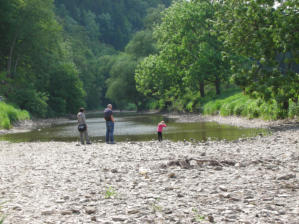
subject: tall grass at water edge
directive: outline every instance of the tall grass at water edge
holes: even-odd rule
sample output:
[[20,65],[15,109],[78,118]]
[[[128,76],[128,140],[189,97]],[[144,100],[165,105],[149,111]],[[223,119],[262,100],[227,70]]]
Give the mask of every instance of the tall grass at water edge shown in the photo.
[[[24,110],[17,109],[11,105],[8,104],[3,102],[0,102],[0,129],[9,129],[12,127],[13,123],[24,120],[30,119],[30,116],[28,112]],[[0,223],[1,224],[1,221]]]
[[237,93],[233,95],[226,98],[221,99],[217,99],[207,102],[204,106],[203,114],[209,115],[214,115],[219,114],[222,116],[241,116],[251,118],[261,118],[267,120],[275,120],[288,117],[291,118],[297,117],[298,120],[299,116],[299,105],[291,101],[289,103],[289,111],[282,111],[278,106],[275,100],[269,102],[265,102],[260,99],[253,99],[248,96],[244,95],[241,93]]

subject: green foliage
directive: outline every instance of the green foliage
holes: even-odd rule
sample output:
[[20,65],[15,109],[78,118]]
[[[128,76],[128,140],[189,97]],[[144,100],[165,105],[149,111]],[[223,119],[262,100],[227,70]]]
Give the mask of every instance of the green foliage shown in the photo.
[[[205,86],[210,83],[215,86],[217,95],[219,94],[221,82],[227,80],[228,70],[228,65],[227,61],[222,59],[221,52],[223,47],[221,42],[217,39],[219,35],[213,27],[212,22],[216,6],[210,1],[177,1],[163,13],[162,22],[154,28],[154,35],[157,40],[158,53],[147,57],[138,64],[135,73],[135,77],[137,85],[137,90],[147,96],[159,100],[163,98],[166,107],[173,107],[170,109],[186,110],[191,112],[198,104],[199,91],[201,97],[205,97]],[[187,97],[192,95],[194,97]]]
[[[222,116],[242,116],[250,118],[256,118],[260,117],[267,120],[276,120],[285,117],[284,111],[280,108],[275,100],[269,101],[264,101],[260,99],[253,99],[247,96],[242,93],[238,93],[223,99],[218,99],[210,101],[204,105],[204,114],[208,114],[213,115],[219,114]],[[293,118],[297,116],[298,118],[298,105],[290,101],[290,105],[293,105],[289,109],[289,117]]]
[[297,117],[298,120],[299,118],[299,106],[298,101],[299,101],[298,99],[297,103],[295,103],[292,101],[288,102],[290,103],[288,114],[288,117],[293,118]]
[[49,103],[50,107],[54,109],[59,114],[74,113],[81,107],[85,105],[83,98],[85,94],[82,88],[82,83],[79,78],[77,70],[73,64],[67,63],[69,64],[61,64],[53,73],[50,80],[50,89],[49,91],[51,96],[49,99]]
[[[298,49],[299,37],[298,31],[299,27],[298,20],[298,1],[292,0],[282,1],[274,7],[275,1],[245,1],[247,0],[235,1],[226,0],[221,2],[221,10],[217,11],[218,20],[215,24],[217,28],[221,33],[221,38],[224,42],[226,49],[223,54],[231,60],[231,68],[233,72],[233,81],[252,96],[261,98],[266,101],[275,100],[280,111],[278,117],[286,117],[290,105],[289,100],[295,103],[298,99],[299,93],[299,79],[298,68],[296,69],[299,59]],[[259,114],[256,110],[254,114]]]
[[116,196],[116,191],[110,186],[111,187],[107,188],[104,194],[104,198],[107,199],[109,199],[115,196]]
[[13,92],[8,98],[11,102],[13,102],[21,108],[29,111],[34,115],[40,117],[45,117],[47,112],[47,106],[48,108],[47,102],[48,98],[46,95],[28,87],[29,88],[21,89],[23,88],[15,89]]
[[199,209],[193,208],[192,210],[194,214],[194,217],[195,221],[200,223],[200,222],[205,220],[206,217],[205,216],[200,214],[198,210]]
[[[32,0],[28,1],[12,0],[2,0],[0,4],[0,94],[23,109],[27,109],[35,116],[41,117],[62,115],[76,112],[79,107],[87,105],[88,109],[94,109],[106,103],[105,95],[108,88],[107,97],[112,94],[111,88],[125,87],[128,100],[122,95],[123,106],[132,103],[139,107],[142,103],[136,101],[133,96],[136,92],[133,68],[139,57],[143,57],[154,51],[154,43],[151,32],[145,31],[136,34],[127,49],[128,53],[133,60],[129,60],[129,64],[124,70],[123,74],[116,78],[116,75],[106,71],[110,64],[106,65],[105,55],[112,55],[120,53],[114,49],[123,49],[137,30],[144,28],[144,18],[148,9],[155,9],[160,4],[170,5],[170,0],[138,0],[126,1],[122,0],[117,2],[104,0],[95,1],[57,0]],[[10,118],[15,119],[13,113]],[[5,126],[9,126],[6,119]],[[118,99],[118,95],[112,97]]]
[[0,102],[0,129],[2,128],[7,129],[11,128],[12,124],[19,121],[30,119],[30,116],[28,112],[26,111],[17,109],[11,105],[7,104],[3,102]]

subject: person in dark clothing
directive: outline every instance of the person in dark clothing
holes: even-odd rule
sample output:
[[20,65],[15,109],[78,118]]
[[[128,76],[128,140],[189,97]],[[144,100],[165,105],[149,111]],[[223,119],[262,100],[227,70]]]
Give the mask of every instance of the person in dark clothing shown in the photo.
[[104,111],[104,118],[106,121],[106,143],[109,144],[115,144],[114,139],[113,132],[114,134],[114,123],[115,121],[113,116],[112,105],[110,104],[108,104],[106,109]]

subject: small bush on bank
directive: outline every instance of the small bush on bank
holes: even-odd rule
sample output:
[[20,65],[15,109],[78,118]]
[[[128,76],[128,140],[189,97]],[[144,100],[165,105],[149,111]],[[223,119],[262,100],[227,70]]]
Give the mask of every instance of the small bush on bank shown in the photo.
[[3,102],[0,102],[0,129],[2,128],[7,129],[11,128],[12,124],[18,121],[20,121],[30,119],[30,116],[28,112],[23,110],[17,109],[11,105],[7,104]]

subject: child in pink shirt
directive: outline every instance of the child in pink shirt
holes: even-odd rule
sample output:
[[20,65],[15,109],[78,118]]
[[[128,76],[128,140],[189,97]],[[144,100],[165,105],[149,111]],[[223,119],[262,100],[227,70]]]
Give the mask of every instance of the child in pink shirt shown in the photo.
[[161,121],[158,125],[157,130],[158,136],[158,140],[161,141],[162,141],[162,135],[163,127],[167,127],[164,121]]

